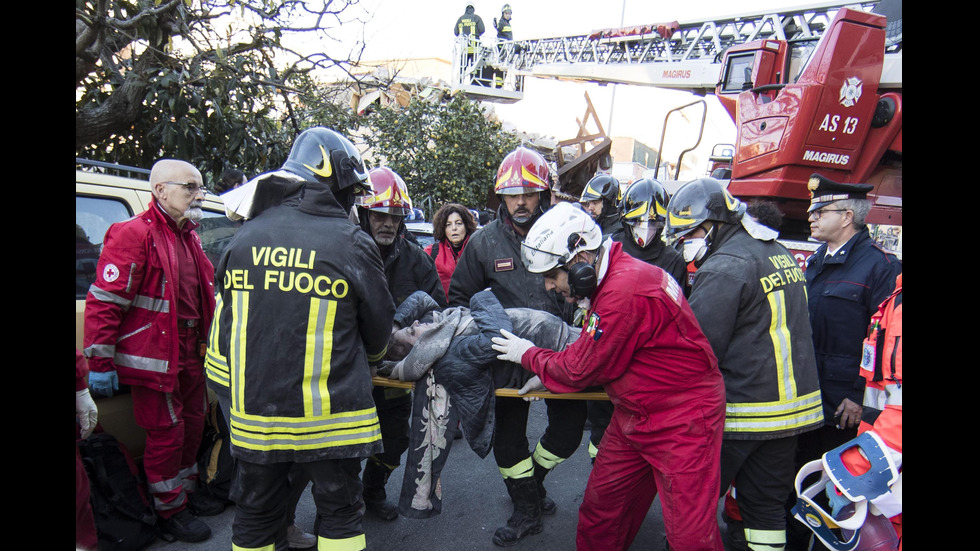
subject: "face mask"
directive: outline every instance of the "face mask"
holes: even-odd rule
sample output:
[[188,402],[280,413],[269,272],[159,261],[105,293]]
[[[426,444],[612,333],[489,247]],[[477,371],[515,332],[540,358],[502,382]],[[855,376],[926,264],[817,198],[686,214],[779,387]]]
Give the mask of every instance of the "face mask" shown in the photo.
[[645,248],[651,245],[663,225],[661,221],[644,221],[630,225],[630,231],[634,240],[640,248]]
[[693,239],[685,239],[682,246],[682,254],[685,262],[689,263],[693,261],[697,261],[702,259],[707,251],[708,245],[706,238],[695,238]]

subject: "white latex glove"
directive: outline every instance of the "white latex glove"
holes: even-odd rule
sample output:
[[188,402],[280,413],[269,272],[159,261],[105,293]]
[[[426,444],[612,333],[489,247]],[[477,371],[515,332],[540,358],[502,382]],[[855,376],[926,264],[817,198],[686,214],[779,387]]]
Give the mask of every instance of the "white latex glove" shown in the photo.
[[85,439],[92,433],[98,421],[98,409],[87,388],[76,392],[76,413],[81,429],[81,438]]
[[[518,394],[522,396],[530,392],[545,390],[547,390],[537,375],[536,375],[528,380],[522,388],[518,390]],[[540,400],[540,397],[534,396],[524,396],[523,399],[528,402]]]
[[500,329],[500,333],[504,336],[491,338],[493,343],[492,348],[499,353],[497,358],[501,360],[509,361],[514,363],[521,364],[521,359],[525,352],[534,346],[533,342],[516,336],[505,329]]

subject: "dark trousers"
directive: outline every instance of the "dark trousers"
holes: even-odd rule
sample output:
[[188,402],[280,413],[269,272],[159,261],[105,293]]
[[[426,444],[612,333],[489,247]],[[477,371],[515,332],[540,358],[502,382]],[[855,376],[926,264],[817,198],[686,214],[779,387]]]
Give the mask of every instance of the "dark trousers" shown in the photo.
[[[495,401],[495,418],[496,422],[493,453],[498,467],[508,469],[531,457],[527,435],[527,426],[529,403],[521,399],[497,397]],[[582,400],[553,399],[545,400],[549,424],[540,440],[541,445],[552,454],[563,459],[568,458],[578,447],[581,442],[587,411],[586,403]]]
[[795,475],[794,460],[797,443],[797,435],[768,440],[744,440],[724,439],[721,450],[721,495],[723,496],[729,485],[734,483],[736,500],[746,529],[784,531],[786,527],[786,515],[785,504],[788,497],[794,490]]
[[401,457],[408,448],[409,440],[409,421],[411,416],[412,404],[411,393],[401,389],[378,386],[373,389],[372,393],[378,414],[384,452],[376,454],[376,458],[392,469],[400,465]]
[[236,514],[233,526],[232,544],[244,548],[259,548],[277,543],[285,549],[286,539],[286,526],[283,521],[290,492],[289,472],[295,466],[307,474],[313,481],[312,493],[317,509],[316,523],[320,546],[341,543],[352,549],[365,547],[362,525],[363,503],[361,497],[360,458],[348,458],[301,463],[285,462],[265,465],[238,460],[230,495],[236,503]]

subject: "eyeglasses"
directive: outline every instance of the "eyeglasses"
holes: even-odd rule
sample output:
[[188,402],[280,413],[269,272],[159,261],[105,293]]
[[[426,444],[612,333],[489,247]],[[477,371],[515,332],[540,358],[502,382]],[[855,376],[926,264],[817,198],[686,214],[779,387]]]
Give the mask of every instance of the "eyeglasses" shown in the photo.
[[850,209],[819,209],[814,211],[810,212],[808,217],[814,220],[819,220],[823,214],[830,212],[844,212]]
[[205,194],[205,195],[210,192],[209,188],[203,185],[199,185],[193,182],[166,181],[161,183],[171,185],[176,185],[183,186],[187,192],[188,192],[192,195],[196,195],[199,191]]

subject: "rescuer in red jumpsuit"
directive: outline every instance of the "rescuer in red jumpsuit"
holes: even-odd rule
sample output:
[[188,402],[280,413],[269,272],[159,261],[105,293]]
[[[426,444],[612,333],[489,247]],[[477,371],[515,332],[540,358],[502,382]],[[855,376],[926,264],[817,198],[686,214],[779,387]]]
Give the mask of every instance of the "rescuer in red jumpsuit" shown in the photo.
[[709,342],[702,333],[678,283],[663,270],[625,254],[620,244],[602,240],[600,229],[584,211],[568,203],[559,203],[535,222],[522,246],[523,261],[530,272],[543,274],[546,287],[589,309],[586,325],[580,338],[561,353],[533,347],[532,343],[502,330],[503,338],[494,338],[500,359],[512,361],[537,374],[544,386],[553,392],[571,392],[602,384],[616,407],[594,464],[580,509],[576,542],[579,550],[628,549],[656,495],[660,494],[668,541],[673,549],[723,549],[716,518],[720,454],[725,407],[724,383]]
[[112,225],[106,234],[95,281],[87,294],[85,316],[85,354],[89,359],[89,383],[94,393],[111,396],[120,383],[131,385],[135,420],[147,433],[143,463],[155,509],[163,521],[163,528],[182,541],[200,541],[210,537],[210,528],[195,517],[219,514],[225,506],[201,492],[194,494],[198,477],[196,461],[207,407],[202,347],[214,310],[214,270],[194,229],[203,215],[201,207],[206,191],[199,170],[184,161],[165,159],[154,164],[149,177],[153,195],[149,208],[134,218]]

